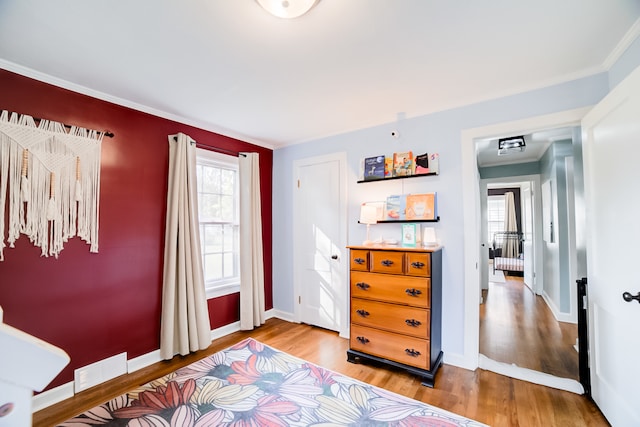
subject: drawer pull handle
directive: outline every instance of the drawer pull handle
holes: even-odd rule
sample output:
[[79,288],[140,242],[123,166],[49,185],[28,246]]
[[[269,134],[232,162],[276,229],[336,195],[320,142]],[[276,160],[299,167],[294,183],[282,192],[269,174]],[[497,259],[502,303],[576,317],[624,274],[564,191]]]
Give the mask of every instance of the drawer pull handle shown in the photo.
[[357,287],[362,290],[367,290],[370,286],[370,285],[364,282],[358,282],[357,284],[356,282],[356,287]]
[[391,260],[383,260],[382,259],[381,264],[387,267],[391,267],[389,266],[393,265],[393,261]]
[[357,311],[356,309],[357,314],[361,316],[362,317],[366,317],[370,315],[371,314],[367,311],[362,309],[358,309]]
[[414,268],[420,269],[424,267],[425,265],[424,263],[420,262],[414,262],[410,265]]
[[358,341],[362,344],[366,344],[370,342],[370,340],[365,337],[361,336],[357,336],[359,337],[356,337],[357,341]]
[[409,289],[406,289],[405,291],[409,296],[416,297],[422,294],[422,290],[421,292],[420,290],[413,288]]
[[361,265],[365,263],[365,259],[361,258],[356,258],[355,257],[354,262],[357,264]]
[[410,356],[415,357],[416,357],[420,356],[421,353],[419,351],[412,349],[405,349],[405,353]]
[[422,324],[420,321],[413,319],[406,319],[405,322],[408,326],[414,327],[418,327]]

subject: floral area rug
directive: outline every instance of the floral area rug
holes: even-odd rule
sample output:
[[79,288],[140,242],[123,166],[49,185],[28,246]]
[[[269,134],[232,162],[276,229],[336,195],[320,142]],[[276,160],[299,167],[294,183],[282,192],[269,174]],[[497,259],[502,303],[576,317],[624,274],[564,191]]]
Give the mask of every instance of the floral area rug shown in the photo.
[[103,425],[114,426],[166,426],[185,427],[224,426],[243,427],[266,426],[396,426],[400,427],[419,426],[484,426],[477,422],[333,372],[274,349],[249,337],[228,349],[201,360],[92,409],[59,425],[66,427],[78,427]]

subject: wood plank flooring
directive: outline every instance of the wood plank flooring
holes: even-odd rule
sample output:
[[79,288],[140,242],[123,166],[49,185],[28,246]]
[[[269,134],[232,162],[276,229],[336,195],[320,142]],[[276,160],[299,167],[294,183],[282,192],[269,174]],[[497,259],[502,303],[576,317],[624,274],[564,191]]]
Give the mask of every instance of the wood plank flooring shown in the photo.
[[574,347],[577,336],[577,325],[564,322],[558,322],[541,296],[535,295],[524,283],[522,277],[512,276],[505,276],[506,283],[489,282],[489,288],[484,297],[485,303],[480,305],[480,353],[496,361],[503,362],[565,378],[579,380],[578,354]]
[[251,332],[237,332],[214,341],[208,349],[185,357],[176,357],[172,360],[158,363],[131,374],[125,375],[80,393],[73,397],[58,404],[35,413],[33,419],[33,426],[53,426],[118,395],[208,355],[223,349],[249,336],[275,348],[342,374],[442,408],[493,426],[570,426],[608,426],[607,422],[594,404],[585,397],[513,379],[483,370],[470,371],[444,364],[436,378],[434,389],[422,386],[418,379],[402,371],[369,364],[350,364],[346,359],[348,340],[338,337],[337,333],[303,324],[294,324],[277,319],[270,319],[262,326]]

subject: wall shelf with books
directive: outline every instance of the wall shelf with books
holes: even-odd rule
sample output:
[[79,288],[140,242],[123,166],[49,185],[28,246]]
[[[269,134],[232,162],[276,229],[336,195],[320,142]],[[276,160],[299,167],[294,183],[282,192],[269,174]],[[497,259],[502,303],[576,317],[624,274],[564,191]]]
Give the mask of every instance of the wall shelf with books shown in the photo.
[[415,156],[411,150],[404,152],[395,152],[392,156],[384,155],[378,155],[371,157],[362,158],[358,183],[380,181],[438,175],[439,173],[439,153],[425,153]]
[[[379,220],[375,223],[412,223],[433,222],[437,222],[441,221],[439,215],[437,218],[433,219],[426,219],[406,220]],[[360,221],[357,222],[360,223]]]
[[434,176],[439,174],[434,172],[433,173],[417,174],[413,175],[399,176],[394,176],[382,178],[372,179],[368,179],[358,180],[357,183],[361,183],[380,182],[389,181],[397,179],[402,179],[417,178],[429,176]]

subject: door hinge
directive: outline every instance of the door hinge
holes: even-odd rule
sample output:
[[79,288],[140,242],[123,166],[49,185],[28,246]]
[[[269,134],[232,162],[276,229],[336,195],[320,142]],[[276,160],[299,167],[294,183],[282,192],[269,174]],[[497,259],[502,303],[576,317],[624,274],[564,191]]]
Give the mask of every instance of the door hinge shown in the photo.
[[299,296],[298,299],[298,304],[301,304],[301,296]]
[[297,187],[300,188],[300,181],[298,178],[297,183]]

